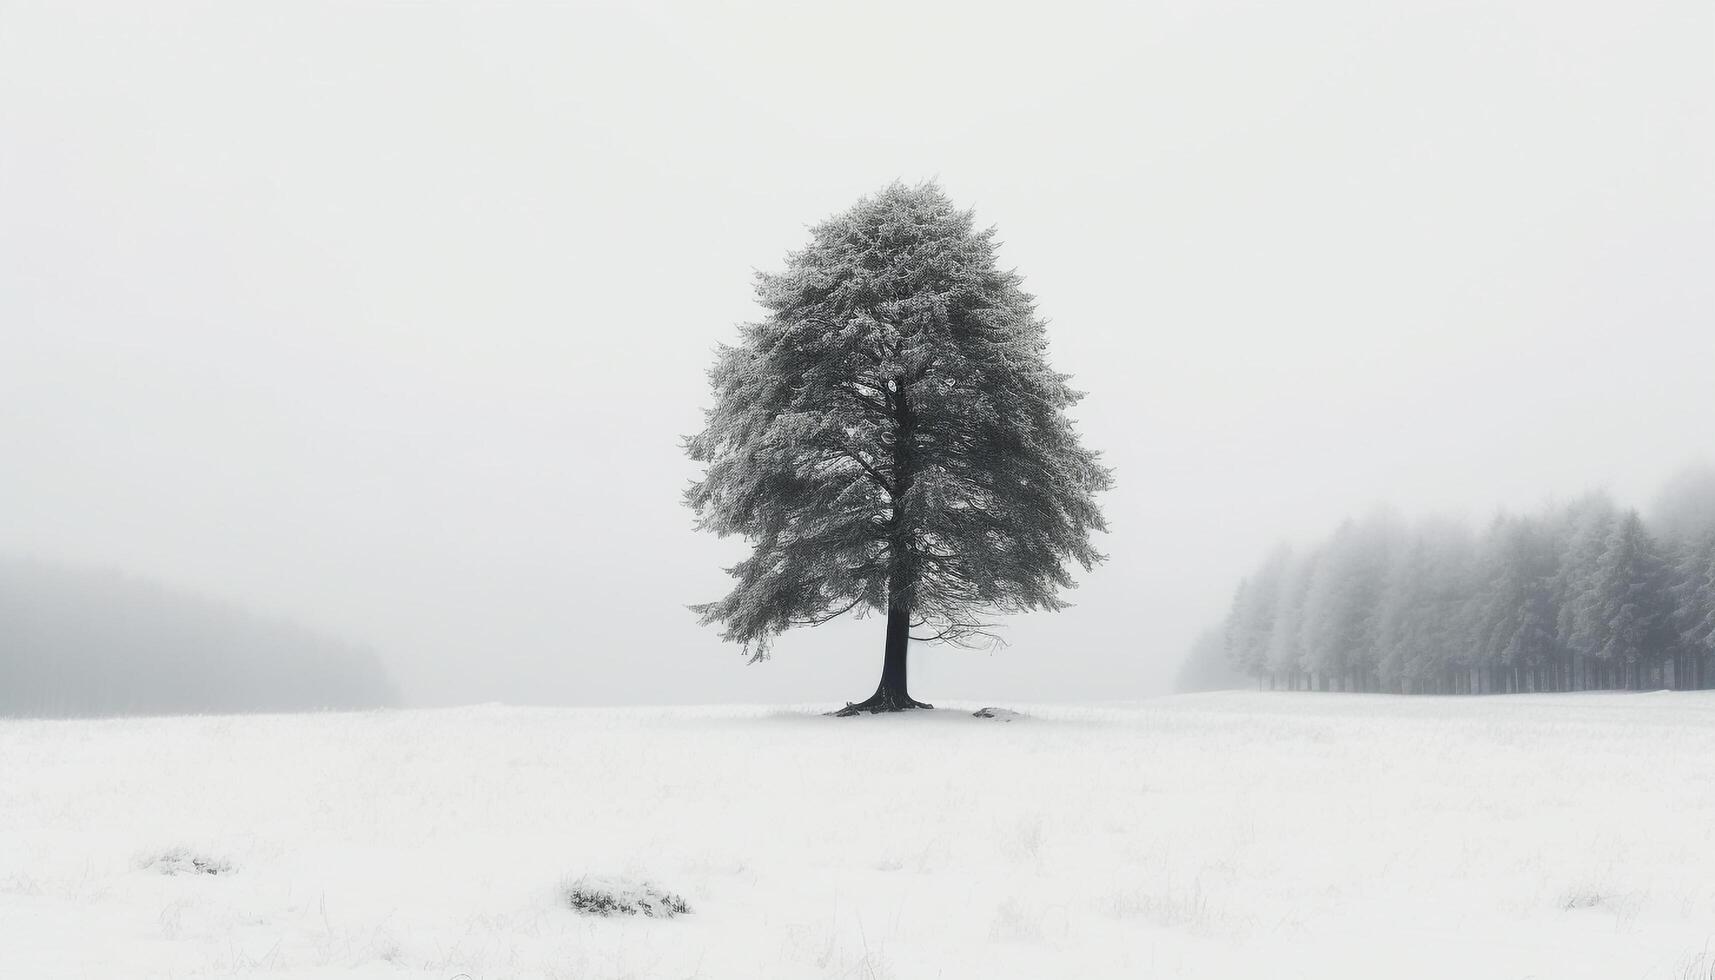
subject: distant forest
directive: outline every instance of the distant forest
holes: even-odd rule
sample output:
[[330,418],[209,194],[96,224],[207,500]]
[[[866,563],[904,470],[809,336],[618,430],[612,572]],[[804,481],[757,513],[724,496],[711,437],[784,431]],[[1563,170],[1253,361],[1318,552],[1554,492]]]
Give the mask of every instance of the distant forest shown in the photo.
[[73,569],[34,561],[0,558],[0,715],[49,716],[272,711],[380,706],[396,703],[393,685],[372,651],[322,636],[291,623],[260,617],[223,603],[173,592],[147,581],[115,573]]
[[1273,689],[1411,693],[1476,693],[1715,687],[1715,470],[1684,474],[1665,490],[1649,521],[1597,494],[1531,515],[1500,515],[1479,535],[1457,522],[1430,519],[1409,527],[1387,515],[1345,523],[1320,545],[1300,554],[1281,547],[1239,585],[1222,634],[1228,666]]

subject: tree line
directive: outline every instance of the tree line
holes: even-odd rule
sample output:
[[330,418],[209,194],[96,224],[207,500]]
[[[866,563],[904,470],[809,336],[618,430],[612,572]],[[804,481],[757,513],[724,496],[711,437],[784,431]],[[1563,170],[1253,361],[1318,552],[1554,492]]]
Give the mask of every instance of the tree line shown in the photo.
[[48,717],[295,710],[384,706],[398,702],[395,688],[374,651],[311,631],[291,622],[259,616],[223,602],[176,592],[134,576],[0,556],[0,716]]
[[1478,535],[1457,521],[1431,519],[1408,525],[1386,513],[1344,523],[1321,544],[1301,552],[1279,547],[1239,585],[1224,626],[1224,645],[1228,664],[1271,689],[1444,694],[1715,687],[1715,470],[1683,476],[1668,488],[1650,521],[1598,494],[1532,514],[1498,516]]

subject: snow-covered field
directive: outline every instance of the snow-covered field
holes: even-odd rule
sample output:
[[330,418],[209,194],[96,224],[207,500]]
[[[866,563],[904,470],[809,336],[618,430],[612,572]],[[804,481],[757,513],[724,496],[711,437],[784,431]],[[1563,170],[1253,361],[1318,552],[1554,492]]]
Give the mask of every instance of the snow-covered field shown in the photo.
[[[531,709],[494,706],[359,714],[78,721],[0,721],[0,977],[352,976],[386,978],[865,978],[1056,977],[1707,978],[1715,955],[1715,693],[1448,698],[1242,693],[1178,697],[1122,706],[1036,707],[1012,723],[946,710],[904,717],[839,719],[780,709]],[[676,918],[589,918],[565,906],[564,883],[585,873],[649,882],[686,898],[693,912]]]

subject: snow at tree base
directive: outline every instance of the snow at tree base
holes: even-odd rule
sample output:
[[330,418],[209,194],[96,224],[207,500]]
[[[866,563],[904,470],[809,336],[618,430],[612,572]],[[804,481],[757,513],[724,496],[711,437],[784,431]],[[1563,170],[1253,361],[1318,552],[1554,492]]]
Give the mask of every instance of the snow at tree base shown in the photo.
[[[986,980],[1055,978],[1502,980],[1702,980],[1715,961],[1715,692],[1601,693],[1442,698],[1242,692],[1185,696],[1118,706],[1026,706],[1009,722],[971,717],[977,703],[850,722],[781,708],[526,709],[499,706],[348,714],[0,722],[0,976],[47,980],[234,977],[509,980],[615,978]],[[577,882],[621,904],[674,896],[689,910],[672,916],[583,913],[567,897]]]

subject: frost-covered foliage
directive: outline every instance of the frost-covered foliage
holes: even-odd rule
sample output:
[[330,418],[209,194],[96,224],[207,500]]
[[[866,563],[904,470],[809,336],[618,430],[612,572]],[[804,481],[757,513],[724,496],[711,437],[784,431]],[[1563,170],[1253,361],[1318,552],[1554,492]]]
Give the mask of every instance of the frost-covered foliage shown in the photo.
[[750,556],[729,570],[736,583],[726,598],[693,608],[756,659],[767,657],[770,640],[789,626],[818,624],[848,611],[901,613],[920,638],[961,643],[989,638],[995,615],[1061,608],[1060,590],[1073,586],[1069,564],[1088,569],[1101,559],[1088,537],[1105,526],[1093,496],[1110,485],[1110,472],[1080,443],[1067,412],[1081,397],[1047,362],[1044,323],[1016,273],[998,268],[994,228],[981,230],[934,185],[895,184],[814,228],[809,246],[791,255],[783,272],[759,275],[758,296],[769,315],[743,327],[739,344],[721,347],[710,375],[714,399],[703,431],[687,440],[688,453],[707,470],[686,494],[702,529],[745,536],[754,546]]
[[[1322,689],[1451,692],[1657,687],[1702,688],[1715,683],[1715,530],[1690,519],[1675,520],[1656,533],[1637,515],[1596,494],[1547,513],[1498,517],[1478,540],[1457,523],[1430,520],[1410,529],[1385,516],[1343,525],[1328,542],[1299,556],[1277,550],[1239,586],[1226,623],[1226,651],[1232,665],[1277,687]],[[1680,494],[1676,514],[1715,512],[1715,502]]]

